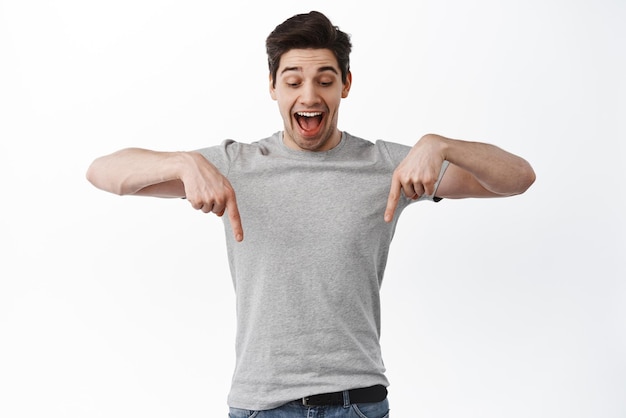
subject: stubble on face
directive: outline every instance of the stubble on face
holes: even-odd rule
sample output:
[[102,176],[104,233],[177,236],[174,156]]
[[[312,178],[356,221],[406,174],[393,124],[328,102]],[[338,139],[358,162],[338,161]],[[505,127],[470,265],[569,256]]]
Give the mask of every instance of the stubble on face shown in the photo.
[[340,142],[341,134],[337,127],[338,110],[341,99],[347,97],[350,86],[351,77],[349,73],[347,83],[343,83],[337,61],[332,51],[325,49],[293,49],[282,55],[275,83],[270,78],[270,91],[272,98],[278,102],[279,109],[284,122],[285,131],[283,138],[286,145],[293,149],[305,151],[326,151],[335,147]]

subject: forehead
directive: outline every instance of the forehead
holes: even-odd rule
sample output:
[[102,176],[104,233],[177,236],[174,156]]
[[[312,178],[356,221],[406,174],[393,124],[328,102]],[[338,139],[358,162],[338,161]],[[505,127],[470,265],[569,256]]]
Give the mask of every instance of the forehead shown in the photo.
[[336,72],[339,72],[338,62],[333,52],[328,49],[292,49],[281,55],[280,64],[278,70],[278,76],[285,70],[304,71],[316,71],[320,68],[326,67],[330,67],[334,68]]

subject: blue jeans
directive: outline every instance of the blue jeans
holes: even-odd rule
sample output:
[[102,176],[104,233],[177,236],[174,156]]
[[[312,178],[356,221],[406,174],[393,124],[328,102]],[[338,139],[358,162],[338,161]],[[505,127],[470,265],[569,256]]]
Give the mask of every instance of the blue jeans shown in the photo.
[[290,402],[280,407],[271,410],[257,411],[246,410],[234,408],[230,408],[229,414],[229,418],[389,418],[389,404],[387,399],[380,402],[331,406],[305,406],[299,401]]

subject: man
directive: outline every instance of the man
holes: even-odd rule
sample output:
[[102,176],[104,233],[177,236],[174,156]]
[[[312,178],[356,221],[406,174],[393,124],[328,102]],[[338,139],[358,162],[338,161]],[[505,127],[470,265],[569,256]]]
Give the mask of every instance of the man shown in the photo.
[[284,124],[282,131],[250,145],[231,141],[193,152],[159,152],[141,149],[126,149],[94,160],[86,176],[97,187],[114,193],[186,198],[195,209],[224,216],[229,261],[237,299],[236,365],[228,401],[231,417],[304,417],[316,412],[328,417],[379,417],[388,416],[387,385],[379,343],[380,329],[379,292],[391,240],[400,212],[412,202],[425,199],[509,196],[524,192],[536,179],[527,161],[489,144],[455,140],[431,134],[423,136],[413,148],[385,141],[369,142],[337,129],[339,102],[349,94],[352,78],[349,66],[350,38],[319,12],[290,17],[267,37],[270,96],[277,102]]

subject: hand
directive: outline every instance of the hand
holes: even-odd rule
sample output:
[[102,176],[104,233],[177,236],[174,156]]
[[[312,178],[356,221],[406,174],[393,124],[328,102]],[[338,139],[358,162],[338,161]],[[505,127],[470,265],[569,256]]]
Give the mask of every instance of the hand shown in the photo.
[[396,168],[393,174],[392,179],[391,187],[384,216],[386,222],[392,221],[402,192],[409,198],[416,199],[423,195],[433,195],[435,192],[435,185],[437,181],[441,167],[445,159],[444,151],[445,147],[444,138],[434,135],[426,135],[420,139],[405,158]]
[[205,213],[213,212],[220,217],[227,211],[235,239],[239,242],[243,240],[243,230],[234,190],[227,178],[220,173],[218,169],[201,155],[197,153],[186,153],[191,159],[191,164],[186,164],[187,170],[181,179],[184,185],[186,198],[195,210],[200,210]]

